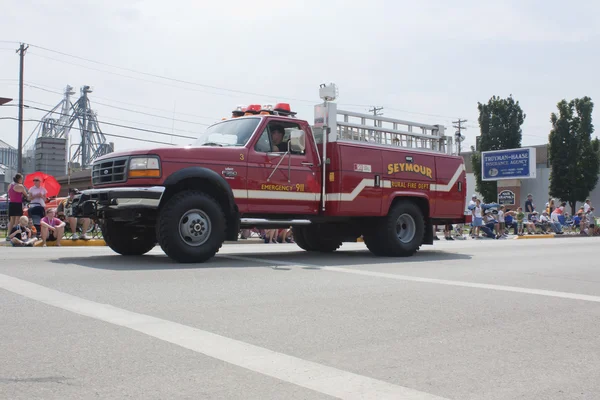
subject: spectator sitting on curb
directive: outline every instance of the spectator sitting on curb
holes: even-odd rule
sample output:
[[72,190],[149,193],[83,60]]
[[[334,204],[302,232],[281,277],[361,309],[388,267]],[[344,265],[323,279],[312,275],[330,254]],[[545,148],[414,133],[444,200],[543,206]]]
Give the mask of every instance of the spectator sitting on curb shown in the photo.
[[21,216],[19,219],[19,223],[12,228],[9,237],[11,244],[15,247],[33,246],[36,240],[33,236],[31,231],[28,227],[28,216]]
[[[499,224],[494,215],[492,211],[485,212],[485,225],[484,227],[488,229],[482,229],[487,236],[491,238],[499,239],[501,237],[499,229]],[[494,231],[497,233],[494,235]]]
[[540,227],[542,231],[543,234],[548,233],[548,229],[550,226],[550,218],[548,214],[548,211],[545,210],[540,217]]
[[56,211],[55,209],[50,209],[46,211],[46,215],[41,221],[41,235],[43,243],[43,247],[46,247],[46,241],[56,241],[56,246],[60,247],[61,246],[60,242],[64,234],[65,223],[59,219],[55,217]]
[[32,219],[30,218],[28,218],[28,227],[31,231],[32,235],[32,237],[38,238],[38,232],[34,224]]
[[[74,188],[69,188],[69,196],[64,200],[60,204],[57,209],[57,215],[63,214],[70,227],[72,235],[71,239],[76,240],[80,238],[84,240],[89,240],[91,239],[87,234],[91,221],[89,218],[83,218],[79,219],[68,215],[68,213],[72,205],[75,195],[80,193],[78,189]],[[82,233],[81,238],[77,231],[77,227],[80,220],[82,223]]]

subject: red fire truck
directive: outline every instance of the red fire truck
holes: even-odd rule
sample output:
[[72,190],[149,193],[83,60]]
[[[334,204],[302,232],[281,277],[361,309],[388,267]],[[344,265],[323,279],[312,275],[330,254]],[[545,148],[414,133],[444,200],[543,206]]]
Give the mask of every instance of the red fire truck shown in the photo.
[[433,244],[433,225],[464,223],[466,180],[463,158],[452,154],[452,136],[444,136],[444,127],[339,110],[335,102],[337,87],[321,84],[320,93],[323,103],[316,105],[314,125],[297,118],[288,104],[279,103],[275,107],[254,105],[234,110],[232,117],[210,126],[191,146],[161,148],[110,154],[94,162],[92,169],[92,189],[85,191],[73,202],[73,216],[94,218],[99,222],[107,245],[121,255],[142,255],[158,243],[167,255],[178,262],[203,262],[213,257],[226,240],[236,241],[240,230],[254,227],[263,229],[292,227],[295,241],[304,251],[333,252],[345,241],[355,242],[361,235],[370,252],[382,256],[411,256],[424,244]]

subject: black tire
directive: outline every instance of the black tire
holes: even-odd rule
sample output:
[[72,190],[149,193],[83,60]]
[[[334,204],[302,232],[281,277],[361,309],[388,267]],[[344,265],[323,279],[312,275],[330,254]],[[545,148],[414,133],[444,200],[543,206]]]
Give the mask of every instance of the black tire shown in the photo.
[[221,247],[226,238],[226,218],[222,209],[215,199],[200,191],[189,190],[176,194],[169,200],[161,211],[158,220],[158,241],[163,251],[172,259],[181,263],[202,263],[213,257]]
[[314,250],[309,244],[305,238],[305,234],[304,236],[305,230],[301,227],[292,227],[292,230],[294,241],[299,247],[306,251],[312,251]]
[[413,255],[417,252],[424,240],[425,228],[425,222],[422,211],[414,202],[408,201],[402,201],[395,204],[390,210],[387,216],[377,220],[373,225],[363,236],[365,244],[372,253],[378,256],[401,257],[408,257]]
[[147,232],[155,232],[152,230],[133,230],[121,222],[117,222],[109,220],[105,220],[101,225],[104,242],[114,251],[119,254],[126,256],[137,256],[142,255],[153,249],[156,245],[157,241],[155,235]]
[[337,236],[334,232],[328,232],[317,225],[310,225],[308,226],[292,227],[294,240],[298,246],[306,251],[329,253],[335,251],[342,245],[342,241]]

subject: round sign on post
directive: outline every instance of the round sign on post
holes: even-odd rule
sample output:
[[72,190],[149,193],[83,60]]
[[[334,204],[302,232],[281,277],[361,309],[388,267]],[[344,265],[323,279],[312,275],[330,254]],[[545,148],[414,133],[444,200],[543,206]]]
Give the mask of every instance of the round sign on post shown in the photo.
[[498,195],[498,204],[503,205],[515,205],[515,197],[516,197],[514,192],[510,190],[502,190]]

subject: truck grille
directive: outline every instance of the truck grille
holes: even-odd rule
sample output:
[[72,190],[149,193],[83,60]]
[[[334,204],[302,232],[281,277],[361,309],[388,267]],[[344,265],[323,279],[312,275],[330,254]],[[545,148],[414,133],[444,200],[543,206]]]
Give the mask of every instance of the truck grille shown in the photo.
[[92,170],[92,185],[99,185],[124,182],[127,180],[127,158],[120,158],[116,159],[110,159],[94,163]]

